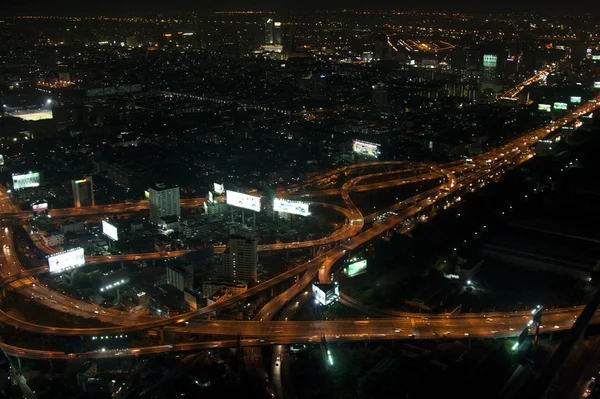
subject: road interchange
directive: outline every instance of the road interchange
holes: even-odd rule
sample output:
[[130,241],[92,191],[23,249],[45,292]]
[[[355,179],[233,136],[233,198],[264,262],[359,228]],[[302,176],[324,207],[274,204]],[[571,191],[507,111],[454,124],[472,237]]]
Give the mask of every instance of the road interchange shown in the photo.
[[[4,322],[25,330],[44,334],[67,335],[88,335],[129,332],[162,327],[169,330],[199,334],[230,335],[235,332],[245,337],[287,337],[291,340],[322,335],[343,338],[377,336],[381,339],[420,338],[438,339],[442,337],[500,337],[515,336],[523,326],[527,314],[508,313],[484,318],[480,315],[431,315],[411,314],[391,320],[373,319],[367,321],[338,321],[308,322],[274,321],[235,321],[221,320],[217,322],[189,321],[195,318],[224,308],[302,273],[302,279],[264,306],[272,308],[267,313],[276,312],[304,291],[317,275],[322,282],[328,281],[332,267],[347,251],[351,251],[373,238],[417,215],[424,214],[435,205],[452,200],[452,195],[479,184],[483,184],[490,177],[532,156],[529,152],[530,146],[555,130],[582,115],[597,109],[597,103],[588,103],[550,125],[533,131],[515,140],[474,158],[473,165],[457,165],[443,166],[445,178],[442,186],[428,191],[426,196],[422,193],[397,204],[398,214],[363,231],[365,225],[374,219],[372,215],[363,216],[348,195],[366,175],[349,180],[338,191],[346,206],[345,216],[350,220],[361,220],[357,223],[347,223],[345,233],[327,243],[317,240],[303,247],[318,246],[344,241],[341,245],[330,249],[307,262],[252,288],[245,293],[194,312],[171,318],[143,318],[113,327],[77,329],[34,325],[0,311],[0,319]],[[28,279],[35,274],[45,272],[43,268],[33,272],[23,272],[10,267],[10,262],[17,263],[5,250],[0,283],[4,286],[8,284],[29,287],[29,291],[24,291],[24,295],[35,293]],[[556,331],[568,330],[582,309],[577,307],[554,310],[544,321]],[[331,172],[311,181],[313,184],[351,170],[371,167],[371,163]],[[99,315],[94,309],[93,317],[109,323],[120,324],[108,319],[114,315]],[[173,253],[157,254],[157,259],[173,257]],[[280,247],[269,248],[264,250],[289,249],[284,242]],[[449,176],[455,176],[452,185],[448,184]],[[201,203],[202,199],[195,199],[189,203]],[[5,232],[6,239],[10,241],[10,232]],[[392,181],[390,187],[397,185],[397,181]]]

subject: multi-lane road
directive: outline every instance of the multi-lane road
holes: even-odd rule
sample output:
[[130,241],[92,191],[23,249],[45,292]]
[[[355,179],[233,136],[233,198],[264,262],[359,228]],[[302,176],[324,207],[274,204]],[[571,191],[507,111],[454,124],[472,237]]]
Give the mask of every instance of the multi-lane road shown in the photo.
[[[58,218],[80,217],[87,216],[110,215],[128,213],[135,213],[149,209],[149,202],[146,200],[136,202],[128,202],[113,204],[88,206],[77,208],[63,208],[51,209],[47,212],[51,217]],[[2,212],[2,218],[8,219],[13,218],[25,220],[32,217],[32,212],[13,208],[9,205],[4,206],[0,205]],[[196,207],[200,206],[205,202],[205,198],[193,198],[189,199],[181,199],[181,207]]]
[[551,64],[546,68],[538,72],[529,78],[510,89],[500,96],[500,99],[507,100],[514,100],[519,93],[526,87],[542,80],[546,78],[550,73],[556,69],[556,64]]
[[[528,314],[512,313],[489,315],[452,316],[448,315],[424,317],[418,314],[411,314],[404,318],[361,320],[295,322],[289,321],[190,321],[195,317],[208,314],[247,298],[295,276],[301,276],[292,287],[269,302],[260,312],[269,318],[297,296],[303,294],[318,273],[321,281],[328,281],[332,265],[345,254],[386,231],[418,215],[430,212],[433,206],[454,200],[464,190],[470,189],[531,156],[530,148],[535,142],[578,117],[596,109],[599,103],[588,103],[548,126],[533,131],[515,140],[474,158],[473,165],[456,164],[442,166],[444,181],[440,187],[396,204],[398,213],[363,231],[365,219],[350,198],[350,194],[361,181],[368,179],[371,175],[361,175],[346,181],[339,191],[345,206],[343,213],[350,220],[328,244],[343,241],[342,245],[330,249],[302,264],[225,301],[173,318],[132,317],[107,310],[99,310],[88,303],[84,307],[74,300],[40,286],[33,287],[33,278],[24,276],[14,252],[9,231],[5,232],[3,260],[0,264],[3,285],[10,284],[21,292],[55,309],[80,316],[96,318],[116,326],[100,328],[64,328],[36,325],[0,311],[2,321],[23,329],[44,334],[71,335],[93,335],[105,333],[118,333],[162,327],[172,330],[194,333],[230,336],[238,333],[244,337],[280,339],[277,343],[288,343],[294,339],[311,340],[324,335],[334,339],[395,339],[459,337],[505,337],[517,335],[527,322]],[[559,331],[570,328],[581,309],[576,307],[546,312],[544,328]],[[340,169],[312,179],[310,185],[328,184],[332,181],[351,172],[362,172],[374,163]],[[282,243],[262,250],[287,249],[290,244]],[[2,197],[0,202],[1,210],[15,211],[5,203],[7,198]],[[323,239],[297,245],[312,246],[323,246]],[[176,255],[169,252],[155,255],[158,258],[168,258]],[[374,165],[403,165],[398,162],[382,162]],[[122,260],[135,260],[136,253],[132,255]],[[148,351],[161,351],[160,347],[153,347]],[[390,187],[397,184],[395,179],[390,181]],[[203,199],[189,200],[199,204]]]

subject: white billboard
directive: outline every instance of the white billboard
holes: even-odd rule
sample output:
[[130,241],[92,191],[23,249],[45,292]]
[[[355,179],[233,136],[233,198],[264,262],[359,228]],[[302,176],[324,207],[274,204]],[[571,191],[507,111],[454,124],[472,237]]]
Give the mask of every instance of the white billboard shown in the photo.
[[113,225],[108,222],[103,220],[102,223],[102,233],[107,236],[114,241],[118,241],[118,231],[117,227]]
[[39,172],[29,172],[25,174],[12,174],[13,185],[13,189],[16,190],[27,188],[36,187],[40,186],[40,177]]
[[261,206],[261,197],[247,195],[233,191],[227,190],[226,193],[226,201],[229,205],[246,209],[252,210],[256,212],[260,212]]
[[291,201],[291,200],[275,198],[273,211],[288,213],[303,216],[308,216],[311,214],[309,210],[309,204],[307,203],[296,201]]
[[359,260],[351,263],[345,268],[345,274],[349,277],[353,277],[361,274],[366,273],[367,265],[367,260]]
[[3,166],[5,162],[4,161],[4,157],[1,153],[0,156],[0,166]]
[[555,102],[553,106],[555,110],[566,110],[568,109],[568,105],[567,103],[559,102]]
[[85,259],[84,252],[83,248],[76,248],[71,250],[59,253],[54,254],[47,257],[50,272],[60,272],[65,270],[74,268],[82,266],[85,264]]
[[353,150],[354,152],[362,155],[369,156],[377,158],[380,155],[379,144],[371,143],[359,140],[353,140]]
[[220,194],[226,193],[225,192],[224,184],[221,184],[215,183],[213,184],[215,193]]
[[549,104],[538,104],[538,110],[540,111],[551,112],[551,105]]
[[38,203],[32,204],[32,208],[33,212],[40,212],[48,210],[48,203],[44,202],[40,203]]
[[313,284],[312,288],[313,296],[318,303],[325,306],[330,304],[335,301],[339,298],[339,286],[336,284],[327,284],[321,285]]
[[214,195],[212,191],[209,191],[208,194],[208,202],[211,203],[215,203]]
[[319,287],[315,284],[313,284],[312,289],[313,293],[313,297],[322,305],[326,305],[326,293]]

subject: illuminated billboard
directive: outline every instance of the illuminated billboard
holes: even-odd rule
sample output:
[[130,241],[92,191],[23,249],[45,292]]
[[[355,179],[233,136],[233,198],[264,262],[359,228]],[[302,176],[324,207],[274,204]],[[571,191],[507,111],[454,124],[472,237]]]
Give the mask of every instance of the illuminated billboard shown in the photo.
[[356,153],[377,158],[380,155],[379,144],[371,143],[359,140],[353,140],[353,151]]
[[274,198],[274,206],[273,210],[279,212],[288,213],[303,216],[308,216],[311,214],[309,210],[309,204],[307,203],[295,201],[284,199]]
[[[596,82],[594,82],[594,88],[600,88],[600,81]],[[2,161],[3,163],[3,158]]]
[[349,277],[353,277],[361,274],[366,273],[367,265],[367,260],[359,260],[351,263],[344,269],[345,274]]
[[212,191],[209,191],[208,194],[208,201],[209,203],[213,203],[215,202],[214,197],[214,195]]
[[322,305],[328,305],[330,304],[339,298],[339,286],[336,284],[320,284],[314,283],[312,287],[313,296],[316,302]]
[[246,209],[252,210],[256,212],[260,212],[261,206],[260,207],[261,197],[253,196],[248,195],[229,190],[226,190],[226,201],[229,205]]
[[29,172],[25,174],[12,174],[13,186],[13,190],[18,190],[26,188],[37,187],[40,185],[40,177],[39,172]]
[[567,110],[568,104],[566,103],[559,102],[555,102],[553,106],[555,110]]
[[222,194],[226,192],[225,191],[224,184],[213,183],[214,188],[214,192],[218,194]]
[[117,227],[113,225],[108,222],[103,220],[102,223],[102,233],[107,236],[114,241],[118,241],[118,231]]
[[52,111],[46,111],[32,112],[26,111],[21,113],[21,112],[12,115],[26,121],[37,121],[41,120],[52,119],[53,117]]
[[570,102],[576,104],[581,103],[582,99],[580,96],[571,96],[570,98]]
[[41,203],[36,203],[32,204],[32,208],[33,212],[42,212],[48,210],[48,203],[44,202],[39,202]]
[[48,263],[50,272],[58,272],[79,267],[85,265],[85,259],[84,252],[83,248],[76,248],[71,250],[50,255],[47,258]]
[[1,153],[0,155],[0,166],[3,166],[4,164],[4,157]]
[[497,65],[498,56],[493,54],[484,54],[483,57],[483,66],[488,68],[493,67],[495,68]]
[[147,201],[148,199],[149,201],[150,195],[149,191],[145,190],[144,193],[144,197]]
[[538,110],[541,111],[551,112],[551,105],[547,104],[538,104]]

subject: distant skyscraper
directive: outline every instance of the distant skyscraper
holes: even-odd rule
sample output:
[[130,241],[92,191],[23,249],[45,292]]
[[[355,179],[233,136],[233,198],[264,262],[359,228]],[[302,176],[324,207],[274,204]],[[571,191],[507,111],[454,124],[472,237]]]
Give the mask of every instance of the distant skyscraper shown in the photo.
[[464,47],[456,48],[452,51],[450,56],[451,58],[451,66],[453,70],[461,74],[465,72],[468,66],[468,59],[470,56],[470,48],[467,46]]
[[255,282],[257,278],[257,243],[256,239],[236,235],[232,235],[229,240],[226,252],[223,255],[222,264],[217,267],[217,277],[233,281]]
[[193,289],[193,269],[192,265],[187,265],[182,267],[178,266],[171,266],[167,267],[167,283],[181,291],[185,289],[189,290]]
[[282,45],[282,37],[281,26],[281,22],[274,22],[273,37],[273,44],[276,45]]
[[313,74],[313,94],[317,94],[322,93],[327,89],[327,75],[323,73],[316,73],[318,74]]
[[374,59],[377,60],[386,60],[391,58],[391,52],[392,50],[387,41],[387,37],[384,35],[380,35],[375,38]]
[[518,73],[521,59],[521,56],[509,55],[506,59],[504,67],[504,75],[505,77],[509,77]]
[[270,17],[265,24],[265,45],[282,45],[281,22],[276,22]]
[[130,36],[126,37],[126,43],[127,47],[137,47],[139,43],[139,42],[136,36]]
[[484,81],[488,82],[492,82],[495,80],[496,70],[497,72],[498,59],[497,55],[489,54],[485,54],[483,57],[483,72],[482,77]]
[[156,221],[161,218],[167,216],[181,216],[180,203],[180,196],[179,187],[168,187],[163,183],[159,183],[154,186],[149,188],[150,218],[152,221]]
[[87,176],[82,179],[75,180],[71,180],[73,197],[74,203],[74,207],[78,208],[84,206],[91,206],[95,205],[94,196],[93,181],[91,176]]
[[387,85],[386,85],[381,82],[377,84],[372,86],[372,103],[375,108],[381,110],[387,108],[388,102],[388,89]]

